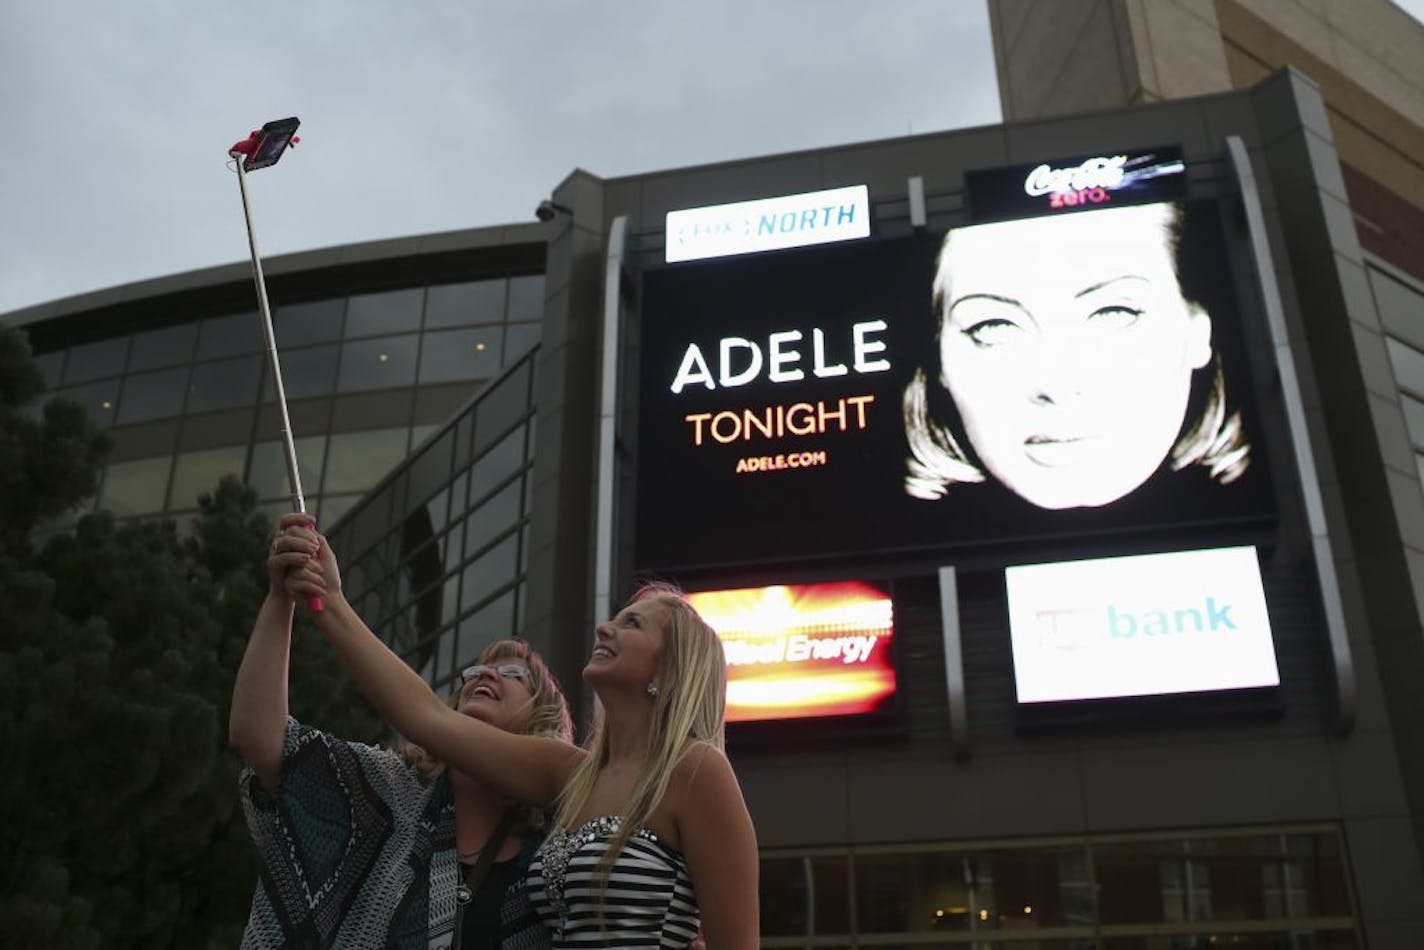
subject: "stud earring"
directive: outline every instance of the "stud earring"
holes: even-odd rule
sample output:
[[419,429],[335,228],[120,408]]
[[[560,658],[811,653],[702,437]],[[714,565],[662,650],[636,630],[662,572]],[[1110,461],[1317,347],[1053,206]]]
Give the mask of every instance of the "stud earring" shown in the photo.
[[648,683],[646,690],[647,694],[652,697],[656,697],[659,692],[659,687],[655,680]]

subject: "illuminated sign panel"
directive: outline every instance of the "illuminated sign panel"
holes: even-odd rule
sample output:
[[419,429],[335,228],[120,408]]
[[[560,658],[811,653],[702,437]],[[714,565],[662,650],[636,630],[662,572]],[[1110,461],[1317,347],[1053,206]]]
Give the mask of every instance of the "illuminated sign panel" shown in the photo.
[[668,212],[666,216],[666,261],[679,262],[842,241],[868,237],[870,218],[867,186],[859,185],[822,191]]
[[1210,202],[1145,204],[964,226],[953,230],[660,267],[642,274],[636,558],[638,568],[666,571],[899,554],[934,560],[990,545],[1006,550],[1103,533],[1144,536],[1210,522],[1248,530],[1274,518],[1274,498],[1261,446],[1219,208]]
[[728,665],[727,721],[773,720],[862,714],[883,707],[895,694],[896,680],[891,651],[894,633],[892,601],[887,591],[859,581],[810,585],[769,587],[692,593],[687,598],[722,639]]
[[965,182],[971,216],[977,222],[1178,200],[1186,197],[1186,167],[1180,147],[1160,147],[1146,150],[1121,151],[1059,159],[1034,164],[967,172]]
[[1011,567],[1006,574],[1017,697],[1020,704],[1187,693],[1278,686],[1279,676],[1256,552],[1252,546]]

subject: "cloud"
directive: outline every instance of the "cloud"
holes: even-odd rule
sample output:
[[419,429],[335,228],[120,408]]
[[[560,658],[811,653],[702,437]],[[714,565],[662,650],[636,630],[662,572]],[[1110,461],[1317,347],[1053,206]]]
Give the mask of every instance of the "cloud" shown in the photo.
[[986,9],[980,0],[722,2],[702,5],[634,0],[583,2],[312,0],[301,3],[255,0],[240,6],[161,0],[53,0],[12,6],[0,45],[0,86],[25,92],[7,96],[2,108],[11,139],[0,187],[0,312],[98,288],[243,259],[247,254],[238,196],[224,157],[225,148],[265,120],[295,113],[303,119],[303,143],[281,166],[253,181],[254,216],[265,255],[402,235],[531,219],[532,207],[575,167],[611,176],[998,121],[999,116]]

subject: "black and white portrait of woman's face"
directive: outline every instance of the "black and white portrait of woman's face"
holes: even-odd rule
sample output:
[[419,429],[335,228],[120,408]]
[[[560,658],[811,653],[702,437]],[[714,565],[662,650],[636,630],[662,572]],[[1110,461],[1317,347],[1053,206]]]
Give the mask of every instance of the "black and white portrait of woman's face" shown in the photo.
[[1029,502],[1045,509],[1103,506],[1135,490],[1161,466],[1182,431],[1194,374],[1212,361],[1211,318],[1201,307],[1184,299],[1174,264],[1172,205],[1154,204],[963,227],[947,235],[934,282],[941,305],[939,335],[941,379],[958,412],[969,448],[987,474]]

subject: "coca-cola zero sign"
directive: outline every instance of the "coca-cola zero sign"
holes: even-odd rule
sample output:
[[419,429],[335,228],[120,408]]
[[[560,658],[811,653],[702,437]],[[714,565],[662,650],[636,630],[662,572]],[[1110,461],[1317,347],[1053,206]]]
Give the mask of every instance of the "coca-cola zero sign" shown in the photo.
[[1166,146],[1149,149],[1107,152],[1091,155],[1057,159],[1026,165],[974,171],[966,173],[966,191],[972,220],[977,223],[1061,212],[1179,200],[1186,195],[1185,165],[1180,147]]

